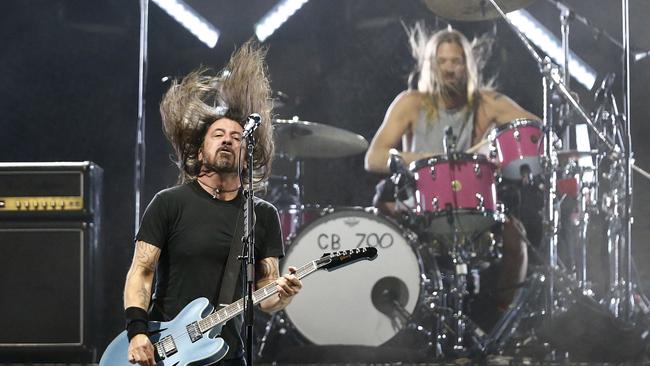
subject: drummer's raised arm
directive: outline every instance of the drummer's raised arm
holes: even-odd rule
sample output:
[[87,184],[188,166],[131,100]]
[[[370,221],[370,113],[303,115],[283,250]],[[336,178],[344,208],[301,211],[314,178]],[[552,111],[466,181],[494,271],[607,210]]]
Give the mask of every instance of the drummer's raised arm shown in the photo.
[[516,119],[523,118],[535,120],[541,120],[539,117],[521,107],[517,103],[507,96],[495,91],[484,91],[482,94],[482,101],[486,107],[491,121],[498,125],[502,125]]
[[[387,111],[382,124],[372,140],[365,156],[365,170],[372,172],[384,173],[389,172],[387,165],[389,154],[389,150],[398,146],[401,138],[405,135],[410,135],[412,125],[415,121],[421,104],[421,95],[415,91],[404,91],[397,96],[391,104]],[[407,164],[414,161],[428,156],[432,154],[418,153],[402,152],[402,156]]]

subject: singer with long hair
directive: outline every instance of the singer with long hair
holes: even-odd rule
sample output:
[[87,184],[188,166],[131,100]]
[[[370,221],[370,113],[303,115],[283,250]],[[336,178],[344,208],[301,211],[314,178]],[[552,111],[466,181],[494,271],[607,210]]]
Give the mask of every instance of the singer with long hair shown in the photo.
[[[244,203],[242,183],[246,178],[248,169],[253,169],[254,188],[262,186],[269,176],[274,147],[270,122],[272,103],[265,62],[266,50],[249,41],[233,54],[227,66],[213,75],[210,70],[202,68],[173,83],[160,104],[164,132],[173,147],[180,180],[176,186],[158,192],[147,207],[135,240],[134,254],[124,287],[124,305],[129,346],[125,359],[141,365],[154,365],[154,349],[147,335],[147,320],[167,321],[173,319],[189,302],[200,297],[206,297],[217,307],[220,291],[231,278],[238,279],[239,274],[225,273],[231,249],[240,238],[243,221],[242,210]],[[301,288],[301,283],[294,274],[279,275],[278,258],[284,254],[277,210],[270,203],[254,197],[256,258],[255,285],[259,288],[276,281],[279,294],[260,302],[260,309],[269,312],[277,311],[288,305]],[[241,335],[242,317],[236,317],[226,323],[221,334],[230,349],[218,365],[246,365]],[[256,144],[253,164],[248,163],[244,149],[244,126],[248,116],[258,113],[261,122],[254,133]],[[231,301],[242,296],[239,277]]]

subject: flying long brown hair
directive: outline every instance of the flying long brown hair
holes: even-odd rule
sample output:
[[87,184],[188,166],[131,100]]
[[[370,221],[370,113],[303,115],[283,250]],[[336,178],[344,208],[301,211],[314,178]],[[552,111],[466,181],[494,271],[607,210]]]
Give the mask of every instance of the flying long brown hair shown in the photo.
[[179,183],[194,179],[201,173],[202,163],[198,158],[198,154],[209,126],[218,119],[225,117],[238,122],[243,126],[248,116],[253,113],[258,113],[263,121],[254,133],[256,141],[253,170],[255,189],[259,189],[266,181],[270,174],[274,150],[273,134],[271,125],[272,99],[265,59],[267,50],[253,41],[248,41],[232,55],[226,67],[214,75],[210,69],[202,67],[185,76],[181,81],[175,80],[163,98],[160,107],[164,133],[174,149],[175,157],[174,161],[179,170]]

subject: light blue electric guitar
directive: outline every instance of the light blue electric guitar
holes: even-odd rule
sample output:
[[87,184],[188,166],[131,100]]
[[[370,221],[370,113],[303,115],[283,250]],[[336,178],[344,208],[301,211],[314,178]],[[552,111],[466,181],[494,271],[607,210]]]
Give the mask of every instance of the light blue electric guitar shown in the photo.
[[[154,347],[156,366],[210,365],[224,357],[228,350],[228,346],[219,335],[224,324],[229,320],[240,314],[244,309],[244,298],[239,300],[215,312],[208,299],[204,298],[198,298],[190,303],[172,320],[168,322],[159,322],[151,321],[148,325],[150,339]],[[319,269],[333,270],[362,259],[373,260],[377,255],[377,249],[370,247],[325,254],[320,258],[310,262],[299,268],[295,274],[300,280]],[[125,330],[109,344],[100,361],[100,366],[133,366],[128,360],[128,349],[129,343],[126,332]],[[253,292],[254,305],[277,293],[276,284],[274,282]]]

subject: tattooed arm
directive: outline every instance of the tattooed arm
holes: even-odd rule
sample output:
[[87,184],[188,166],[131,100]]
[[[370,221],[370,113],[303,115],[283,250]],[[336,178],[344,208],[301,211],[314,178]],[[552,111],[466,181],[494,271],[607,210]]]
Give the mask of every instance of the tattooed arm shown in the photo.
[[124,308],[135,306],[146,310],[149,306],[152,290],[152,286],[155,269],[160,255],[160,249],[152,245],[142,241],[138,241],[135,246],[135,250],[130,269],[127,274],[124,292]]
[[[136,241],[135,250],[131,266],[127,274],[124,292],[124,308],[137,307],[146,310],[149,306],[152,290],[152,286],[155,269],[160,255],[160,249],[152,245],[142,241]],[[130,340],[128,352],[128,358],[131,363],[137,363],[140,365],[152,366],[155,364],[154,357],[154,349],[148,337],[144,334],[137,334]]]
[[296,267],[288,267],[291,273],[279,276],[278,258],[274,257],[268,257],[258,261],[256,265],[256,288],[261,288],[273,282],[277,283],[276,287],[278,291],[277,294],[261,302],[260,305],[261,310],[269,313],[278,311],[286,307],[300,290],[302,286],[301,282],[294,274]]
[[524,118],[535,120],[540,120],[540,118],[523,108],[506,95],[493,91],[484,91],[482,94],[482,103],[490,123],[496,123],[498,126],[509,122],[515,119]]

